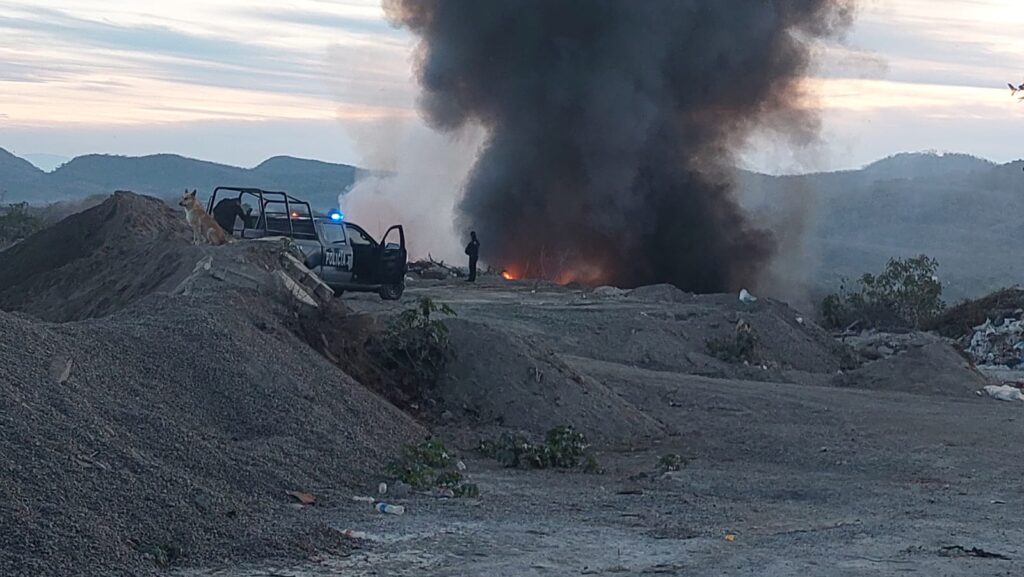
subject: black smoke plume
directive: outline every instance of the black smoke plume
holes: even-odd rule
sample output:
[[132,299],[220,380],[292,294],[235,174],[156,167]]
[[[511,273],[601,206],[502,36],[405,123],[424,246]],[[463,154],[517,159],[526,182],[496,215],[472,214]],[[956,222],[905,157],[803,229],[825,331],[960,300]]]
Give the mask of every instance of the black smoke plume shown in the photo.
[[474,122],[483,125],[490,135],[465,186],[459,226],[480,232],[482,260],[522,275],[633,286],[665,281],[698,292],[732,290],[753,281],[775,250],[771,235],[752,225],[733,199],[729,175],[738,146],[766,119],[789,118],[801,132],[814,124],[798,107],[799,83],[808,71],[811,42],[841,32],[851,20],[852,0],[383,0],[388,19],[420,36],[417,66],[422,89],[421,106],[431,126],[448,132]]

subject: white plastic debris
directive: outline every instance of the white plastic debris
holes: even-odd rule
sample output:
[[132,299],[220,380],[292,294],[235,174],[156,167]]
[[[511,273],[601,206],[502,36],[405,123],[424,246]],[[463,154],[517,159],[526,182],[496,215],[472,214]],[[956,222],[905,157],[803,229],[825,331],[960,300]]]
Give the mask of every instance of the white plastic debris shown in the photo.
[[383,495],[387,494],[388,488],[388,486],[386,482],[381,482],[378,486],[378,493],[379,495]]
[[1019,388],[1009,385],[989,385],[984,387],[984,391],[991,397],[998,400],[1010,402],[1019,401],[1024,401],[1024,394]]
[[401,505],[394,505],[382,502],[380,502],[375,505],[375,508],[378,512],[387,514],[396,515],[403,515],[405,512],[405,507]]
[[1024,363],[1024,322],[1014,319],[1006,319],[1000,325],[996,325],[989,319],[983,324],[975,327],[967,351],[978,365],[1016,367]]
[[755,303],[758,299],[753,295],[746,289],[742,289],[740,292],[739,297],[740,302],[747,304]]

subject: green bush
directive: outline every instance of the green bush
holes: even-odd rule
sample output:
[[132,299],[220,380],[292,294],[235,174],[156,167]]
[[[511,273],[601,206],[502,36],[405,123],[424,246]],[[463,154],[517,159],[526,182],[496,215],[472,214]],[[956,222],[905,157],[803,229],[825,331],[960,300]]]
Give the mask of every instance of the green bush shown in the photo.
[[390,322],[385,331],[375,339],[372,345],[374,355],[389,373],[398,376],[398,384],[408,403],[420,399],[440,381],[454,355],[449,339],[448,329],[438,315],[455,316],[456,312],[448,306],[424,297],[414,307],[406,309]]
[[488,440],[480,442],[479,451],[486,456],[494,459],[504,466],[511,468],[530,468],[537,469],[556,468],[569,469],[580,468],[587,472],[600,472],[600,467],[595,458],[587,452],[588,445],[584,434],[576,431],[571,426],[563,426],[548,430],[543,443],[534,443],[525,437],[506,433],[494,440]]
[[426,490],[438,488],[452,489],[457,497],[479,497],[479,488],[474,484],[464,483],[464,477],[458,469],[452,456],[441,441],[434,439],[411,445],[405,445],[399,458],[388,465],[386,474],[409,485],[418,490]]
[[686,462],[680,455],[673,453],[662,455],[657,465],[659,471],[662,473],[674,472],[679,471],[685,466]]
[[44,228],[44,221],[30,213],[28,203],[8,204],[6,208],[0,208],[0,246],[23,239]]
[[919,328],[942,312],[946,306],[942,299],[942,286],[936,275],[939,264],[935,259],[922,255],[915,258],[903,259],[891,259],[880,275],[865,274],[858,280],[855,290],[849,289],[845,281],[838,292],[825,297],[821,306],[821,316],[826,325],[833,328],[844,328],[856,324],[863,328]]

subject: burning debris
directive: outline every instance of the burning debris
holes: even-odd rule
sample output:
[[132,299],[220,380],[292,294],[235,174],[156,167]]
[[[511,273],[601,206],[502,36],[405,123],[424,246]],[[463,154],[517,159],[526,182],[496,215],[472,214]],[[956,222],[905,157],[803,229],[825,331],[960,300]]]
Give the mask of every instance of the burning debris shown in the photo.
[[631,287],[666,282],[697,292],[733,290],[753,281],[774,252],[772,236],[750,223],[733,198],[729,175],[737,149],[755,127],[767,122],[803,139],[814,133],[815,120],[799,107],[800,83],[808,68],[812,41],[840,33],[851,20],[853,0],[739,0],[731,2],[682,2],[675,0],[527,0],[520,2],[471,2],[460,0],[383,0],[389,19],[422,37],[418,58],[423,110],[432,126],[448,132],[476,123],[488,129],[487,141],[467,181],[460,207],[461,226],[488,232],[483,259],[527,277]]

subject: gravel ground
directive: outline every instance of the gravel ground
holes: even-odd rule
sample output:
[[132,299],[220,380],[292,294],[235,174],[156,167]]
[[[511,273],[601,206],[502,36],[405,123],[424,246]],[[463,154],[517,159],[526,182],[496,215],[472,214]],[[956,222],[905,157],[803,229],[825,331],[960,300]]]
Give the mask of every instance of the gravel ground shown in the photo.
[[[495,576],[660,574],[681,575],[1020,575],[1019,519],[1024,510],[1017,486],[1024,470],[1015,449],[1024,441],[1018,406],[973,396],[977,375],[947,346],[915,347],[867,365],[790,307],[768,300],[742,305],[733,295],[693,296],[665,286],[633,292],[581,290],[485,278],[480,284],[413,282],[399,305],[362,294],[343,300],[354,311],[385,317],[423,295],[452,305],[460,316],[449,323],[458,356],[439,399],[450,414],[433,430],[463,452],[482,498],[446,501],[420,496],[398,499],[410,509],[401,517],[379,515],[350,497],[367,494],[400,444],[428,434],[421,426],[294,337],[294,308],[261,283],[274,265],[269,244],[196,249],[178,241],[181,216],[134,195],[121,195],[82,215],[72,259],[51,255],[52,242],[74,235],[20,244],[0,257],[1,303],[0,326],[0,575],[139,575],[157,571],[157,556],[181,553],[175,574],[188,576],[457,575]],[[508,427],[538,433],[555,424],[576,424],[595,438],[606,475],[503,470],[468,453],[480,437]],[[742,320],[757,334],[756,362],[727,363],[708,355],[708,340],[732,336]],[[681,453],[690,463],[681,471],[664,475],[654,469],[660,455]],[[1009,561],[943,555],[944,546],[999,552]],[[153,255],[180,260],[165,277],[144,265]],[[313,492],[318,505],[297,510],[285,491]],[[364,531],[368,538],[345,540],[344,529]],[[193,265],[208,256],[212,273]]]
[[[315,514],[295,510],[287,491],[313,492],[318,507],[331,505],[374,476],[400,445],[428,434],[417,423],[316,354],[294,336],[285,322],[294,312],[270,285],[244,289],[214,277],[265,280],[276,259],[263,258],[280,249],[269,243],[200,249],[174,240],[182,216],[150,199],[119,193],[100,206],[76,216],[3,254],[0,281],[8,297],[19,291],[16,309],[58,319],[85,318],[74,322],[49,323],[22,313],[0,312],[0,520],[0,576],[139,575],[154,572],[164,556],[174,564],[307,557],[322,550],[344,551],[340,536],[319,526]],[[132,268],[154,250],[177,257],[174,275],[155,277],[150,267]],[[55,259],[52,243],[59,240],[73,255]],[[194,266],[205,253],[213,264],[210,273]],[[63,308],[60,300],[66,290],[72,291]]]
[[[1016,456],[1024,435],[1020,407],[971,397],[964,399],[774,383],[723,380],[643,370],[581,359],[578,364],[677,433],[662,442],[637,449],[598,452],[605,475],[497,469],[493,463],[468,459],[468,474],[482,488],[479,500],[440,500],[422,496],[395,501],[408,507],[403,517],[380,515],[357,503],[346,503],[330,513],[332,526],[366,533],[348,553],[302,564],[248,565],[184,572],[181,577],[438,576],[533,577],[583,575],[646,575],[776,577],[828,576],[837,577],[910,575],[956,577],[1019,576],[1024,563],[1019,524],[1024,504],[1018,485],[1024,467]],[[663,475],[655,471],[658,458],[669,451],[683,454],[690,462],[681,471]],[[1009,560],[950,555],[946,548],[957,546],[1005,555]]]

